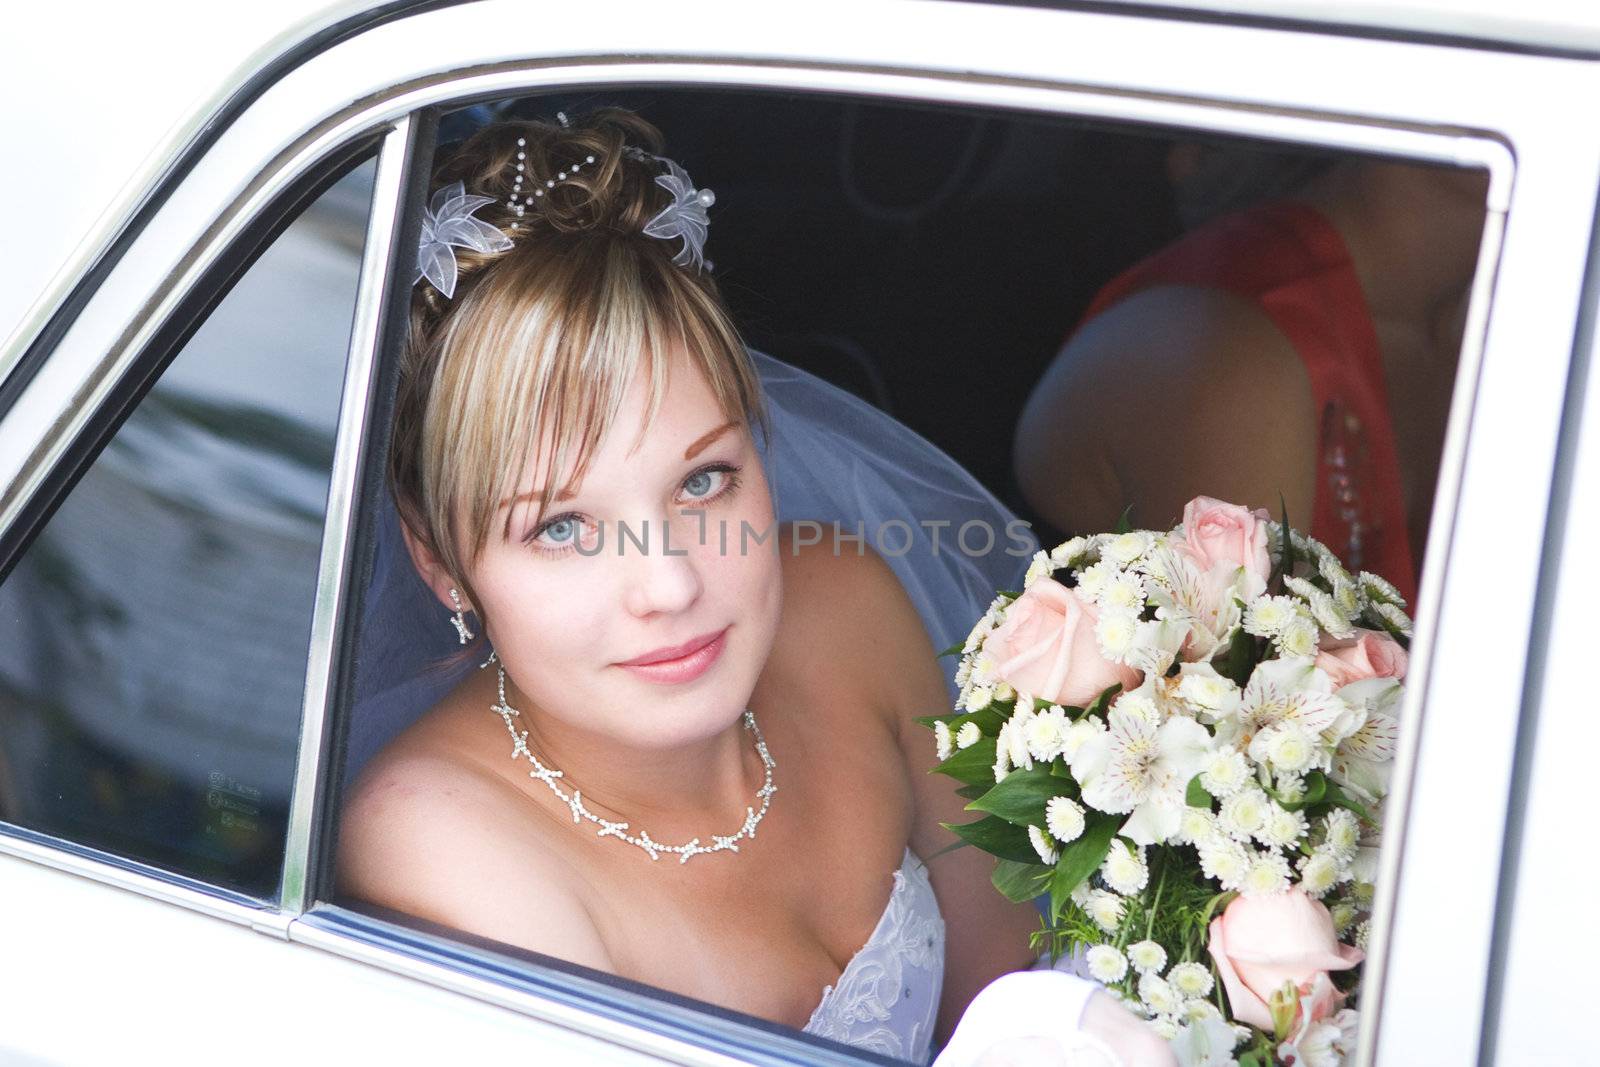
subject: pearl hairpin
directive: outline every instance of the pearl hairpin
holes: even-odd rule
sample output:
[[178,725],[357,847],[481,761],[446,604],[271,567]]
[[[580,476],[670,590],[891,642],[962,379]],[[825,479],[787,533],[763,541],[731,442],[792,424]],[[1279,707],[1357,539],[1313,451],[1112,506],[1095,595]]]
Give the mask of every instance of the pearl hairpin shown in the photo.
[[535,187],[531,194],[525,194],[522,187],[526,171],[526,138],[520,137],[516,141],[517,149],[512,191],[506,203],[508,208],[519,218],[523,217],[527,207],[531,207],[536,199],[544,197],[547,189],[553,189],[557,184],[576,178],[582,167],[596,163],[594,155],[587,155],[583,161],[571,164],[566,170],[559,171],[556,178],[545,180],[543,189]]

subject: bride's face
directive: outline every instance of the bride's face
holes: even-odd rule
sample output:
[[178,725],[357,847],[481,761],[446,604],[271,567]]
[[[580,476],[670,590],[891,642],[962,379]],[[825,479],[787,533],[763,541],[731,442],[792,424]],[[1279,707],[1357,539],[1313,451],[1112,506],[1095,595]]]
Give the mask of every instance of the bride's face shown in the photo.
[[500,537],[505,509],[490,524],[493,531],[471,577],[488,622],[490,640],[530,710],[634,745],[662,747],[691,743],[725,729],[744,709],[774,640],[782,597],[769,491],[751,435],[741,423],[728,421],[701,373],[674,359],[665,394],[648,432],[640,439],[647,399],[642,373],[631,386],[611,431],[600,442],[581,481],[537,517],[540,456],[535,456],[517,496],[501,506],[509,511],[509,535]]

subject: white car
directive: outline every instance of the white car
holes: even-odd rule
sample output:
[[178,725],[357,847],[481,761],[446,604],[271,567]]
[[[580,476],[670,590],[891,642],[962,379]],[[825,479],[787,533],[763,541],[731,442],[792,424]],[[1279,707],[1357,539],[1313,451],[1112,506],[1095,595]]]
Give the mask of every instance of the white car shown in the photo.
[[[884,1059],[339,897],[331,864],[340,786],[383,737],[357,718],[363,602],[400,332],[433,147],[486,115],[622,100],[654,119],[719,201],[709,248],[738,311],[770,348],[893,410],[1004,493],[1003,449],[969,412],[1019,400],[1031,369],[1005,346],[1049,356],[1068,318],[1044,306],[1053,263],[1085,285],[1152,247],[1160,145],[1210,140],[1476,169],[1487,178],[1483,230],[1435,495],[1379,906],[1366,962],[1362,1064],[1593,1063],[1589,968],[1600,952],[1585,863],[1590,757],[1600,751],[1600,689],[1588,675],[1585,550],[1600,527],[1600,383],[1590,381],[1600,303],[1600,10],[1580,1],[1420,2],[971,3],[885,0],[799,4],[386,0],[225,14],[228,4],[59,5],[12,22],[1,45],[0,404],[0,1063],[433,1062],[845,1064]],[[968,271],[992,318],[970,310],[959,287],[872,289],[865,256],[912,271],[935,261]]]

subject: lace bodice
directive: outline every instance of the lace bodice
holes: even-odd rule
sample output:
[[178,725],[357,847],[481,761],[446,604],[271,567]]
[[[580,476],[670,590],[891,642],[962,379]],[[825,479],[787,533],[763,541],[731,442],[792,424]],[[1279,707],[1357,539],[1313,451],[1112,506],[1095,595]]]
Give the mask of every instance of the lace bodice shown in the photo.
[[924,1063],[929,1059],[934,1021],[939,1003],[944,966],[945,926],[928,877],[926,865],[907,848],[899,869],[893,873],[893,886],[886,909],[866,943],[849,961],[835,984],[827,988],[806,1026],[805,1032],[901,1059]]

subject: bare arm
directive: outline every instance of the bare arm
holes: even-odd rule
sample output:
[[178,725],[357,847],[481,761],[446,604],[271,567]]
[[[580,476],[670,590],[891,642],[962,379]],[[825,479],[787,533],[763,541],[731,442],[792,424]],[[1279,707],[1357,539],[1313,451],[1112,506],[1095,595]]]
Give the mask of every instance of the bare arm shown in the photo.
[[1187,500],[1202,494],[1278,513],[1281,493],[1293,521],[1308,526],[1314,497],[1319,426],[1309,380],[1297,353],[1271,322],[1252,304],[1218,290],[1162,286],[1132,296],[1089,322],[1056,358],[1031,395],[1018,426],[1015,452],[1018,481],[1027,499],[1049,522],[1070,533],[1108,530],[1128,505],[1134,526],[1164,528],[1178,519]]
[[509,808],[504,787],[445,760],[409,755],[386,765],[358,782],[344,811],[338,840],[338,875],[340,891],[388,908],[572,962],[614,973],[616,968],[576,889],[548,857],[549,849],[526,830],[503,818]]
[[921,619],[892,570],[882,559],[870,553],[863,557],[851,557],[850,614],[864,629],[862,646],[871,650],[868,672],[861,683],[877,694],[904,761],[913,799],[912,850],[929,862],[930,878],[946,922],[946,968],[935,1037],[945,1039],[972,998],[996,976],[1030,966],[1036,957],[1029,947],[1029,934],[1038,927],[1038,914],[1031,904],[1012,904],[991,886],[994,857],[968,846],[934,857],[959,839],[939,824],[972,822],[951,778],[929,773],[937,762],[932,732],[913,720],[945,710],[949,700],[936,656]]

